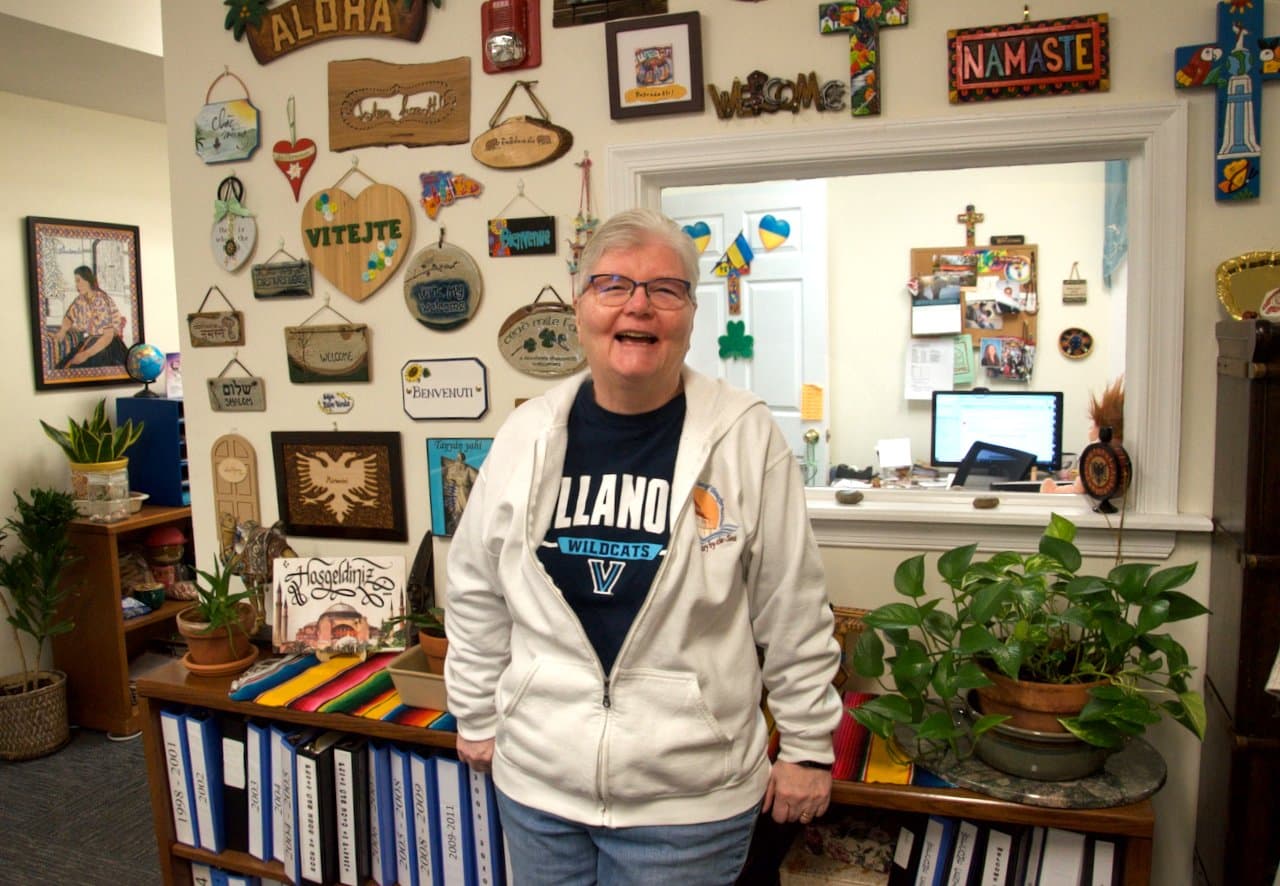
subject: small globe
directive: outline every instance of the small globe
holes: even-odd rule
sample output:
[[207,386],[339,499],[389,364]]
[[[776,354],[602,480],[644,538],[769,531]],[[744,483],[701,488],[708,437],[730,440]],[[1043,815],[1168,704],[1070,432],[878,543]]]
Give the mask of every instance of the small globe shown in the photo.
[[165,356],[156,346],[143,342],[134,345],[128,350],[126,360],[126,371],[131,378],[145,384],[155,381],[164,370]]

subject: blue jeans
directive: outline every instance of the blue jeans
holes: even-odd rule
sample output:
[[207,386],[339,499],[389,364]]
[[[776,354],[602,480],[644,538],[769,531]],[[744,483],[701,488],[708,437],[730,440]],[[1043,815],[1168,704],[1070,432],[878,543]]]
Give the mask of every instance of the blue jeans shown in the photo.
[[515,802],[500,791],[496,793],[515,886],[666,886],[677,883],[693,886],[721,886],[734,883],[743,866],[759,811],[759,805],[728,819],[691,825],[614,828],[578,824]]

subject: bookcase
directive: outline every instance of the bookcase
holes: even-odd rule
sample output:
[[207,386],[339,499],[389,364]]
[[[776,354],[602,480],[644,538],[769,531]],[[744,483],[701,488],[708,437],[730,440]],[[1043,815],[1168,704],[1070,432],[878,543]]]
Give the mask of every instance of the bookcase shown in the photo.
[[137,681],[148,782],[162,878],[166,886],[191,884],[191,862],[198,862],[249,875],[289,882],[281,862],[267,862],[243,852],[227,851],[216,854],[177,842],[171,809],[159,713],[167,705],[188,705],[265,720],[339,731],[403,744],[453,749],[456,734],[346,715],[311,713],[230,700],[228,693],[232,677],[201,677],[192,675],[176,659],[151,671]]
[[174,615],[190,603],[167,599],[158,610],[127,620],[123,618],[120,561],[121,545],[131,542],[142,544],[151,528],[174,525],[191,539],[191,508],[146,506],[138,513],[118,522],[102,523],[79,518],[71,522],[69,531],[71,546],[81,557],[68,569],[69,592],[58,611],[74,620],[74,630],[52,638],[54,666],[68,674],[68,708],[70,723],[123,736],[139,730],[142,717],[130,690],[129,663],[145,650],[152,639],[169,637],[174,631]]
[[[455,734],[342,715],[311,713],[234,701],[227,697],[231,677],[209,678],[190,675],[177,661],[156,669],[137,682],[150,794],[161,869],[165,884],[190,884],[190,862],[201,862],[248,874],[285,881],[283,866],[277,862],[268,863],[241,852],[214,854],[175,842],[160,728],[160,711],[166,705],[185,704],[267,720],[330,729],[412,745],[453,748]],[[841,781],[835,784],[832,803],[871,808],[944,815],[993,822],[1046,825],[1112,837],[1122,846],[1122,882],[1127,886],[1146,886],[1150,880],[1154,815],[1150,800],[1121,807],[1084,810],[1056,809],[1012,803],[964,790]]]

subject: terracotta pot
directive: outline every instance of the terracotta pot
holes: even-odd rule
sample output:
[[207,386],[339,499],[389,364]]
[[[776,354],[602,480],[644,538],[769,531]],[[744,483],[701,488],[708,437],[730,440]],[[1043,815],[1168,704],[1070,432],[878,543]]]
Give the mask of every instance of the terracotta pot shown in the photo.
[[419,631],[418,635],[419,643],[427,657],[427,667],[428,673],[437,674],[444,674],[444,663],[448,648],[448,638],[438,637]]
[[1011,679],[998,672],[983,668],[984,672],[994,685],[976,689],[981,713],[986,714],[1008,714],[1011,718],[1006,724],[1020,729],[1040,732],[1063,733],[1067,732],[1058,719],[1075,716],[1089,700],[1089,689],[1104,685],[1105,681],[1086,683],[1062,684],[1041,683]]
[[243,659],[251,652],[251,640],[256,618],[256,610],[250,603],[243,601],[237,605],[241,615],[239,628],[229,632],[226,626],[208,632],[208,623],[199,620],[195,613],[195,607],[189,607],[180,611],[176,617],[177,628],[187,642],[190,662],[203,666],[224,664]]

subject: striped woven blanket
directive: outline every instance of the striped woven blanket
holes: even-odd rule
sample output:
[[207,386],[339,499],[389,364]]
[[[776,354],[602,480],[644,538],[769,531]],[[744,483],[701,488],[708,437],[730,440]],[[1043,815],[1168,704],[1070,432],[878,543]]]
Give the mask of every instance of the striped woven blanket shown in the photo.
[[322,663],[314,654],[298,654],[268,659],[257,664],[232,683],[229,697],[233,700],[318,713],[337,713],[444,731],[456,731],[456,720],[448,712],[417,708],[404,704],[393,684],[387,666],[399,652],[371,654],[364,662],[353,656],[335,656]]

